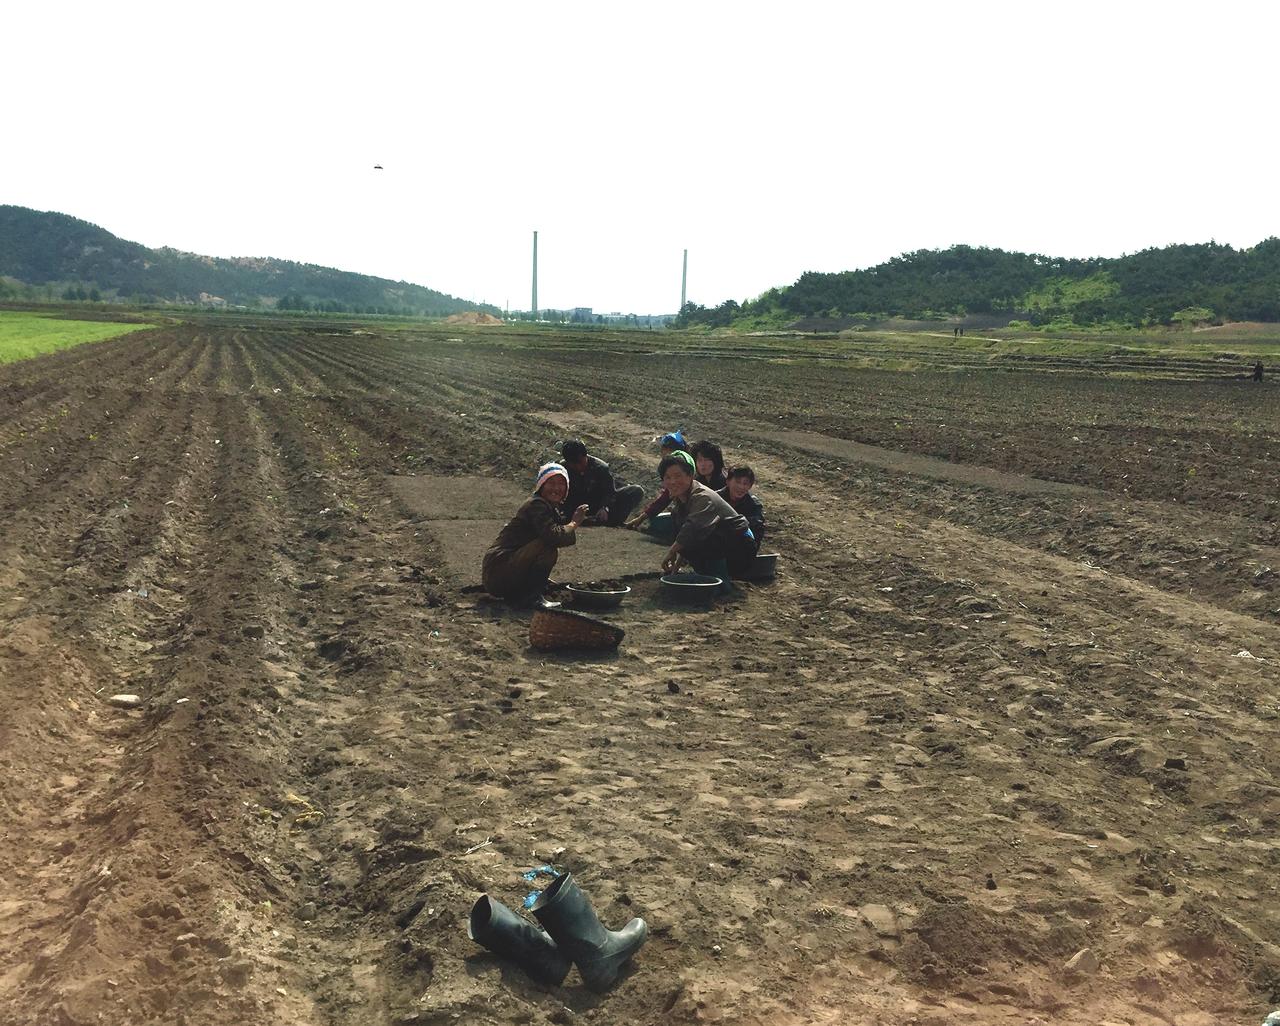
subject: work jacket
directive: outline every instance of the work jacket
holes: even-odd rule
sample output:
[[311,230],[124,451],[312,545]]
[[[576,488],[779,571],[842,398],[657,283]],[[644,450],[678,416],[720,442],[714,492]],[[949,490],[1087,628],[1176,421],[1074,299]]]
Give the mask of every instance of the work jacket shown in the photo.
[[683,548],[694,545],[708,537],[713,531],[723,530],[735,535],[749,530],[747,519],[733,508],[721,495],[695,480],[685,500],[673,500],[674,507],[673,514],[677,531],[675,541]]
[[511,519],[502,529],[486,555],[490,554],[516,551],[535,539],[540,539],[550,546],[558,548],[573,545],[576,541],[576,531],[567,530],[556,509],[546,500],[540,496],[533,496],[522,505]]
[[608,464],[593,456],[587,455],[587,469],[581,473],[567,467],[569,478],[569,492],[563,507],[570,514],[581,505],[587,505],[589,514],[593,516],[609,505],[615,492],[615,483]]

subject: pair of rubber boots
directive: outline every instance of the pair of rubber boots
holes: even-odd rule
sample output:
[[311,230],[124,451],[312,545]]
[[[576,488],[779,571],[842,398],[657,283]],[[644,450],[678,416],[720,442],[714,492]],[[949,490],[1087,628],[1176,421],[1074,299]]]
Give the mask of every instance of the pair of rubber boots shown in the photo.
[[622,967],[647,940],[648,926],[642,918],[633,919],[619,931],[609,931],[600,922],[589,901],[568,872],[556,878],[540,895],[531,910],[545,929],[539,929],[497,900],[485,895],[477,901],[470,912],[469,936],[491,951],[516,963],[534,980],[559,986],[567,976],[571,963],[577,965],[585,986],[596,992],[607,990],[616,980]]

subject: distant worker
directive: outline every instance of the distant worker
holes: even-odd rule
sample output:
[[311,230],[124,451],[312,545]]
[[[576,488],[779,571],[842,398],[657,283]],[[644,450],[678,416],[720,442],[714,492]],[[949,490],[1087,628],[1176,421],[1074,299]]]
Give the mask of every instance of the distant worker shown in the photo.
[[538,469],[533,496],[522,504],[510,521],[505,525],[483,558],[482,579],[485,590],[492,595],[519,604],[545,603],[544,594],[550,582],[550,574],[558,559],[558,549],[575,544],[577,527],[587,518],[587,505],[576,507],[567,523],[562,523],[558,511],[569,491],[569,474],[561,464],[548,463]]
[[644,499],[644,490],[638,485],[617,486],[607,463],[588,453],[585,443],[577,439],[564,441],[561,452],[563,463],[569,473],[569,488],[565,507],[572,510],[583,504],[589,509],[586,523],[615,527],[622,526],[630,513]]
[[1264,367],[1262,362],[1259,359],[1255,364],[1252,373],[1252,380],[1256,382],[1262,382],[1264,377]]

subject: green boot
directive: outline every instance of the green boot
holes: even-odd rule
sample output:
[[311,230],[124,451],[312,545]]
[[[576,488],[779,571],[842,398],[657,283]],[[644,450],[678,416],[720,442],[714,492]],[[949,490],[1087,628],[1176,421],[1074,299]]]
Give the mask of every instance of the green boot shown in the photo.
[[587,897],[570,875],[566,873],[555,880],[541,893],[532,908],[534,914],[560,950],[576,964],[586,986],[596,992],[605,990],[615,982],[622,967],[645,942],[649,930],[643,918],[634,918],[619,931],[611,931],[601,924]]

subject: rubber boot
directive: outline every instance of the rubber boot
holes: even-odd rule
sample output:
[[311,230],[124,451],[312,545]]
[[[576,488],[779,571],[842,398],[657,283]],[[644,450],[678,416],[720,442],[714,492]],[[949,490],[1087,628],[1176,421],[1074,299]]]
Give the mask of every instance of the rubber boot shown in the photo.
[[561,984],[569,971],[570,960],[548,935],[500,902],[483,894],[476,902],[471,910],[468,933],[473,940],[495,953],[513,962],[532,978],[541,982],[556,985]]
[[523,609],[556,609],[561,607],[561,603],[547,597],[547,592],[554,586],[548,577],[544,577],[537,580],[527,592],[510,600],[509,604],[514,608]]
[[593,991],[604,991],[616,981],[622,966],[645,942],[649,930],[643,918],[634,918],[619,931],[610,931],[601,924],[587,897],[577,885],[570,874],[566,873],[556,878],[541,894],[532,907],[532,911],[559,947],[577,966],[586,986]]

